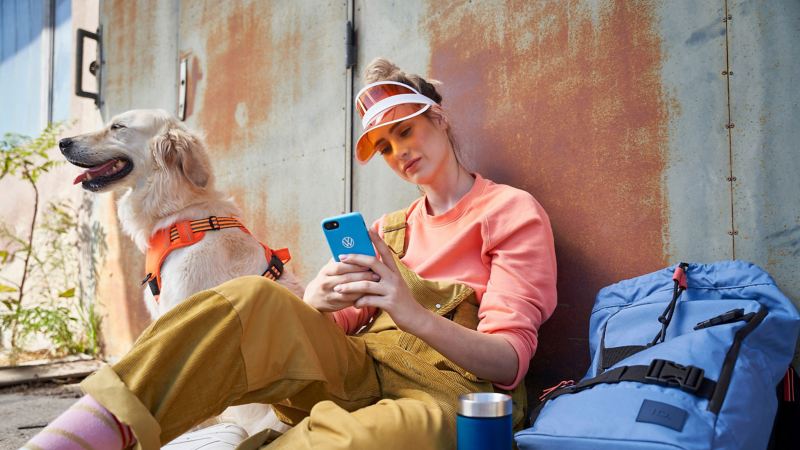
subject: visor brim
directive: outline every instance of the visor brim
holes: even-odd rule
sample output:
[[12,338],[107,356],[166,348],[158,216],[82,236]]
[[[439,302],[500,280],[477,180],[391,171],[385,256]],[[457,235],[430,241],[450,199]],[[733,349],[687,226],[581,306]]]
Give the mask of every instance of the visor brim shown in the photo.
[[[380,122],[362,132],[356,143],[356,160],[362,164],[366,164],[372,157],[376,151],[374,144],[369,140],[368,136],[371,132],[383,127],[407,120],[422,114],[430,108],[431,104],[420,104],[421,108],[415,112],[403,116],[399,118],[384,122]],[[393,110],[400,107],[410,105],[408,104],[402,104],[388,109],[382,114],[386,115]]]

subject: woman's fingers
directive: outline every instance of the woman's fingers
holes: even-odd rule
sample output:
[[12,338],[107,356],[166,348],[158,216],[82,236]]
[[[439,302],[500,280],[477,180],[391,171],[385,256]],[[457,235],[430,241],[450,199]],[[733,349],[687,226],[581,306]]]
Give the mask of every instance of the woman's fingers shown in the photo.
[[334,276],[330,278],[330,283],[331,287],[342,284],[355,282],[358,281],[379,281],[381,277],[369,270],[364,270],[366,271],[355,272]]
[[346,263],[348,262],[337,262],[332,260],[326,267],[326,275],[333,276],[359,272],[364,272],[369,269],[361,265]]
[[386,294],[379,283],[372,281],[356,281],[347,283],[340,284],[334,287],[334,291],[341,294],[376,295]]
[[357,308],[372,307],[381,308],[381,300],[382,300],[380,296],[370,295],[365,295],[356,300],[352,305]]
[[373,244],[381,258],[382,262],[394,272],[396,272],[396,265],[394,259],[392,250],[388,246],[380,237],[378,234],[371,229],[369,229],[368,232],[371,240]]
[[340,258],[347,263],[363,267],[377,274],[382,278],[389,276],[393,271],[390,269],[377,258],[372,256],[360,254],[349,254],[347,255],[341,255]]

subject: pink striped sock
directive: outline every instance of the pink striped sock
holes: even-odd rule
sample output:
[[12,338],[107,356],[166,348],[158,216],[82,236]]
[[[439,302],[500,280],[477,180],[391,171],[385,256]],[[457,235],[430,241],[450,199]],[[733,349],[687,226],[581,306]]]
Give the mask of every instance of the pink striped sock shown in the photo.
[[58,417],[24,446],[21,450],[98,450],[125,449],[134,443],[135,439],[130,427],[119,422],[112,414],[89,395],[85,396]]

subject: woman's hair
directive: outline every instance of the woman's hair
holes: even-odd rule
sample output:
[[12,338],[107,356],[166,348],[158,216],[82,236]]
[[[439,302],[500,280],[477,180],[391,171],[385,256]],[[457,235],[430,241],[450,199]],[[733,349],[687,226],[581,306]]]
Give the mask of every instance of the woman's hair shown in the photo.
[[441,86],[441,82],[431,79],[426,79],[419,75],[415,74],[410,74],[403,71],[396,65],[387,59],[379,57],[370,62],[366,68],[364,77],[367,84],[382,81],[394,81],[409,85],[438,104],[433,105],[423,114],[430,119],[440,121],[445,124],[446,135],[454,151],[454,153],[459,164],[463,165],[459,147],[454,135],[452,126],[444,110],[441,106],[442,102],[442,95],[437,91],[437,86]]

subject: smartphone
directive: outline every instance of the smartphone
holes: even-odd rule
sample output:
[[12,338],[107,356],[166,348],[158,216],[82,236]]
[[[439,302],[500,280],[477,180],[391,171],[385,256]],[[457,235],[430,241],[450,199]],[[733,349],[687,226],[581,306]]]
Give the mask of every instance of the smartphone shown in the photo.
[[321,223],[325,237],[333,255],[334,261],[340,262],[339,256],[343,254],[363,254],[371,256],[376,256],[374,248],[369,236],[363,217],[358,211],[346,214],[323,219]]

